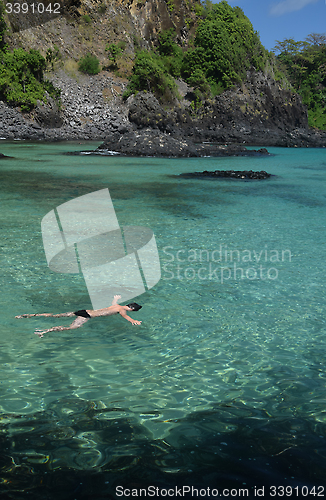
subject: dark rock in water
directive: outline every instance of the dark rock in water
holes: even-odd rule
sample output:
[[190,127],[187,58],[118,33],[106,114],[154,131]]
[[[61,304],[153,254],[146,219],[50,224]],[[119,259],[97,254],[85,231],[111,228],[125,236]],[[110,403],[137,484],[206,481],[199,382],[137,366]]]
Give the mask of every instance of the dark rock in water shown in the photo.
[[214,144],[204,143],[197,146],[197,150],[198,156],[210,156],[214,157],[225,156],[251,156],[270,155],[266,148],[262,148],[258,150],[251,150],[242,145],[236,144],[220,145]]
[[172,157],[188,157],[199,156],[195,146],[192,141],[184,139],[180,140],[172,137],[168,134],[158,130],[146,129],[145,130],[127,131],[123,133],[114,132],[109,134],[105,141],[98,149],[99,154],[103,154],[103,150],[114,151],[127,156],[139,156]]
[[271,175],[265,171],[260,171],[256,172],[252,171],[236,171],[232,170],[226,171],[217,170],[215,171],[208,171],[180,174],[180,177],[189,178],[223,178],[259,180],[264,179],[271,177]]
[[176,137],[156,129],[149,128],[138,130],[124,130],[120,132],[116,131],[110,132],[106,140],[94,153],[103,154],[104,151],[113,152],[128,156],[182,157],[225,156],[255,156],[263,154],[269,154],[265,148],[258,150],[248,150],[245,146],[233,144],[229,145],[205,144],[196,144],[190,139],[180,135]]

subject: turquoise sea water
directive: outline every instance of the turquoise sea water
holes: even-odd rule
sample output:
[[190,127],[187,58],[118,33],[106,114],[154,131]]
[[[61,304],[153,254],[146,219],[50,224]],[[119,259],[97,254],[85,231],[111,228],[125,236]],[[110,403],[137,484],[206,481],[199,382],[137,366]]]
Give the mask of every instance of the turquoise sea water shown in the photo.
[[[66,156],[64,152],[94,149],[99,143],[55,143],[1,142],[1,152],[14,158],[1,160],[1,288],[2,292],[0,388],[2,467],[0,488],[13,499],[29,494],[42,498],[96,498],[110,498],[118,484],[126,487],[192,485],[215,488],[248,488],[254,496],[254,486],[289,485],[295,487],[323,485],[326,453],[325,372],[326,339],[325,298],[326,151],[322,149],[294,149],[270,148],[271,157],[173,159]],[[143,321],[137,328],[118,317],[93,319],[76,331],[46,334],[41,340],[33,333],[35,329],[70,324],[70,318],[37,318],[17,320],[15,314],[70,311],[92,308],[82,275],[54,274],[46,265],[40,226],[43,216],[60,204],[105,187],[109,189],[120,225],[149,226],[154,232],[161,262],[161,281],[136,300],[144,307],[132,316]],[[215,169],[265,170],[274,175],[266,181],[248,181],[177,178],[180,173]]]

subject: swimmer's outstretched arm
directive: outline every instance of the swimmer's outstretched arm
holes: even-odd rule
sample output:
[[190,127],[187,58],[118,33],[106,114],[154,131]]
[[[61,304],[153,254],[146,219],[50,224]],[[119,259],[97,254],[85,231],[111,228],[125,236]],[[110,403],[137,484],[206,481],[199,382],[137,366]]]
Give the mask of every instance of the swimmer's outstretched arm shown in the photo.
[[124,310],[120,311],[119,310],[120,315],[128,321],[132,323],[134,325],[141,325],[141,321],[135,320],[128,316]]
[[80,327],[91,318],[86,318],[78,316],[71,324],[69,327],[58,326],[54,327],[44,330],[37,329],[34,333],[40,337],[41,338],[42,338],[44,334],[49,332],[56,331],[61,331],[75,329]]

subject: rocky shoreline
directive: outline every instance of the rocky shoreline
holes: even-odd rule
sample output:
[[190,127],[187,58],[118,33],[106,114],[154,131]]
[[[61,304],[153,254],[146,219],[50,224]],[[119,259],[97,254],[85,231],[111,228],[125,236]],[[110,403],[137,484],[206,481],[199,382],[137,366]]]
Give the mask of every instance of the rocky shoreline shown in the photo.
[[128,123],[127,108],[121,105],[121,95],[127,83],[115,78],[109,73],[104,71],[94,76],[79,75],[77,79],[69,76],[60,69],[57,74],[50,77],[53,84],[61,89],[61,107],[59,108],[53,99],[48,98],[46,105],[40,104],[30,113],[22,114],[18,108],[13,108],[0,100],[0,139],[17,139],[55,141],[78,140],[103,140],[107,135],[108,131],[118,131]]
[[60,70],[51,76],[51,81],[62,90],[60,109],[50,97],[46,104],[39,104],[30,114],[22,114],[18,108],[11,107],[0,101],[0,138],[50,141],[83,140],[99,140],[103,142],[95,154],[110,154],[114,152],[129,156],[170,156],[181,157],[254,155],[267,154],[266,148],[258,151],[247,150],[245,146],[257,146],[265,148],[270,146],[291,147],[326,147],[326,132],[309,129],[307,123],[307,113],[298,96],[287,94],[288,103],[282,101],[285,95],[268,76],[261,76],[261,81],[249,76],[247,86],[226,92],[208,103],[204,103],[198,112],[194,113],[191,107],[191,90],[182,81],[178,82],[181,99],[171,107],[162,106],[152,93],[141,92],[124,102],[121,96],[127,85],[127,80],[117,78],[111,73],[104,71],[94,76],[80,75],[73,77]]

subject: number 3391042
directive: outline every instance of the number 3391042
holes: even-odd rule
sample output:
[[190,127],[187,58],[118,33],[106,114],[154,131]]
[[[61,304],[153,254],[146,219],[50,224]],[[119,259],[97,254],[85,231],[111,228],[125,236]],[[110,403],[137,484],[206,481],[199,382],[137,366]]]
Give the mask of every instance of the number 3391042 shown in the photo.
[[11,14],[21,14],[19,13],[25,14],[29,13],[34,14],[38,13],[41,14],[45,13],[56,14],[60,14],[60,10],[61,6],[59,3],[53,3],[55,4],[50,3],[46,6],[42,3],[33,3],[29,4],[25,2],[21,4],[19,3],[6,3],[6,8],[5,6],[6,13]]

